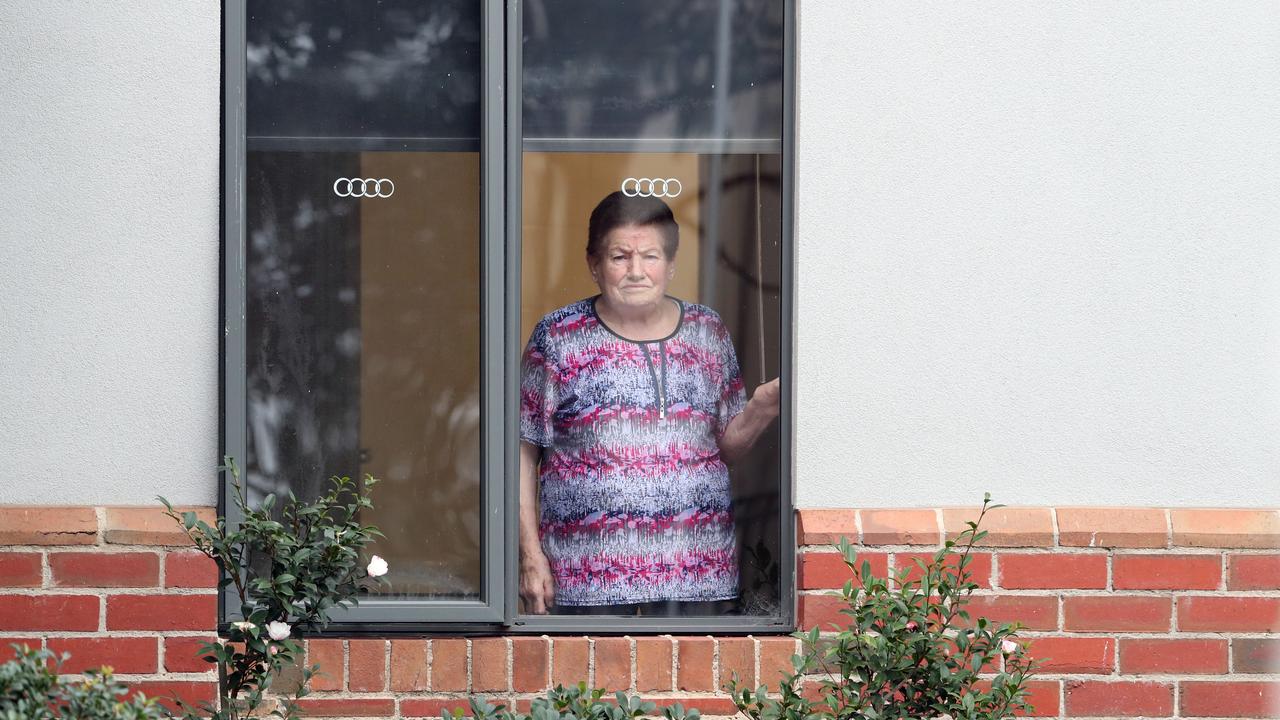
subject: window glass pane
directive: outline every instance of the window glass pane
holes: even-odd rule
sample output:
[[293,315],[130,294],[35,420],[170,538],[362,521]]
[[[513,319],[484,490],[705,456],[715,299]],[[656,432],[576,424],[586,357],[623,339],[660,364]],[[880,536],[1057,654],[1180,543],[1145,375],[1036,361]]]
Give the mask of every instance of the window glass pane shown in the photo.
[[[450,599],[481,597],[480,382],[480,190],[479,117],[472,105],[479,92],[479,4],[438,2],[262,2],[249,2],[249,86],[265,77],[253,38],[279,38],[267,54],[280,93],[250,92],[248,126],[295,133],[287,142],[250,135],[246,160],[248,453],[245,478],[257,498],[268,492],[315,495],[331,474],[378,477],[374,510],[362,517],[387,534],[371,550],[389,560],[390,595]],[[453,88],[430,114],[418,105],[436,96],[401,87],[395,79],[407,73],[419,87]],[[440,38],[446,51],[414,45],[412,38]],[[288,57],[299,48],[314,48],[309,60]],[[405,135],[394,144],[381,143],[381,134]],[[385,88],[372,88],[369,73],[386,80]]]
[[779,0],[614,0],[603,7],[597,0],[533,0],[524,4],[523,121],[526,138],[781,138],[784,3]]
[[356,0],[248,0],[246,52],[247,127],[249,136],[320,137],[328,136],[477,138],[480,120],[480,8],[475,0],[386,0],[363,2]]
[[[602,14],[575,0],[548,0],[524,6],[524,110],[521,333],[528,343],[521,357],[522,511],[522,613],[600,616],[776,616],[781,612],[780,439],[778,423],[766,415],[759,437],[747,437],[746,399],[780,372],[780,344],[783,3],[741,1],[618,3]],[[588,257],[592,212],[598,212],[595,253]]]

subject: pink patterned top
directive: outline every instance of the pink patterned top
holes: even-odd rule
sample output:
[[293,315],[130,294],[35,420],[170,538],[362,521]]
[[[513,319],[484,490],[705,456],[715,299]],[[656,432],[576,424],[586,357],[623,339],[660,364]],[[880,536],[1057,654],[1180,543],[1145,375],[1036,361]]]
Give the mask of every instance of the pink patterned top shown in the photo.
[[556,585],[556,604],[578,606],[639,603],[664,600],[703,601],[731,599],[738,595],[738,568],[728,469],[719,456],[718,439],[746,402],[742,378],[730,337],[716,312],[702,305],[680,303],[681,317],[672,335],[644,344],[623,338],[602,322],[596,313],[593,297],[548,313],[534,329],[521,361],[521,439],[543,447],[540,469],[540,535]]

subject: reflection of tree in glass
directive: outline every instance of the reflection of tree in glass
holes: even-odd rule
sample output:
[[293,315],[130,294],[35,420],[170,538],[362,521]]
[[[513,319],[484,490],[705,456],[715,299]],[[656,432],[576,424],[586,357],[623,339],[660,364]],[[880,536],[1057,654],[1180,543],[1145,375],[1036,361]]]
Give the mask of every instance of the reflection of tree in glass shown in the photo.
[[480,110],[480,4],[469,0],[385,0],[376,4],[359,0],[250,0],[247,25],[246,60],[249,135],[316,136],[478,137]]
[[606,13],[595,0],[527,0],[524,11],[524,122],[527,137],[710,137],[715,127],[718,28],[722,3],[728,3],[730,23],[727,52],[729,63],[725,133],[732,137],[781,137],[784,4],[778,0],[622,0],[610,2]]
[[297,192],[310,172],[343,171],[344,156],[254,153],[250,157],[247,188],[249,225],[247,266],[247,405],[249,430],[246,481],[253,496],[292,490],[306,497],[332,473],[358,475],[355,455],[358,409],[349,377],[359,370],[357,308],[358,252],[349,205],[330,195],[331,200]]

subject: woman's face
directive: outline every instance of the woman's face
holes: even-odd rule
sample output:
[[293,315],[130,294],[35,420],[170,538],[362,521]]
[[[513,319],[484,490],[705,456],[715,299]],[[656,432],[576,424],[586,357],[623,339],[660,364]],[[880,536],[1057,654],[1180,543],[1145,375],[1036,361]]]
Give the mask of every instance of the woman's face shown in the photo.
[[675,263],[666,256],[660,231],[654,226],[629,226],[616,227],[605,236],[602,249],[597,257],[588,259],[588,263],[603,299],[620,309],[626,308],[639,309],[661,303],[665,297],[667,285],[675,271]]

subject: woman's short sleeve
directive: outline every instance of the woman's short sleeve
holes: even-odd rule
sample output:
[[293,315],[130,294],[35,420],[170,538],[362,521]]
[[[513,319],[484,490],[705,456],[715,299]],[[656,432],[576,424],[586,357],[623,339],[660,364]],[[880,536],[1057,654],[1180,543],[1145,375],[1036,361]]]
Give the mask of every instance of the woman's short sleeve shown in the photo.
[[742,374],[730,334],[717,317],[716,322],[716,348],[721,366],[721,378],[720,397],[717,410],[716,437],[722,436],[733,418],[744,410],[747,402]]
[[550,352],[546,321],[539,323],[531,334],[528,344],[522,356],[520,390],[520,435],[522,440],[543,447],[550,447],[553,439],[553,418],[558,405],[558,387],[559,377]]

